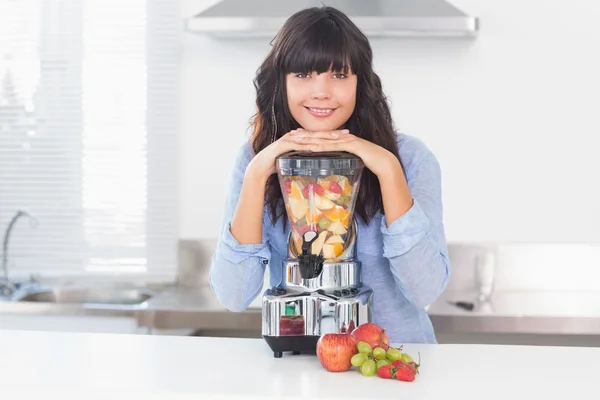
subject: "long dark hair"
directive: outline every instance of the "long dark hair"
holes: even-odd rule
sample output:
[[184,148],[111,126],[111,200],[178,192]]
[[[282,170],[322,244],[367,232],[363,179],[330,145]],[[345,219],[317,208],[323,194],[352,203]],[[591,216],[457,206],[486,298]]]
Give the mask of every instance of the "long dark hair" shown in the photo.
[[[272,49],[258,70],[254,83],[257,95],[256,102],[258,110],[252,119],[253,131],[251,143],[255,155],[289,131],[300,127],[291,114],[287,104],[286,77],[287,73],[321,73],[329,71],[348,73],[348,67],[357,75],[357,96],[355,110],[344,126],[350,133],[383,147],[400,159],[397,147],[397,139],[386,97],[383,92],[380,79],[372,67],[372,50],[367,38],[345,14],[332,7],[312,7],[297,12],[288,19],[275,38]],[[378,177],[365,167],[354,213],[367,224],[379,210],[384,211]],[[284,213],[281,190],[276,173],[267,180],[265,200],[274,224]]]

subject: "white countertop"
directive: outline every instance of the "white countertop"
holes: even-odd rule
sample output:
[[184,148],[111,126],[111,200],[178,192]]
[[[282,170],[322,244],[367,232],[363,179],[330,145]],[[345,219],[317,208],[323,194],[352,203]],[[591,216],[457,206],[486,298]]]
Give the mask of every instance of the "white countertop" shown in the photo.
[[315,356],[286,354],[282,359],[275,359],[266,343],[260,339],[240,339],[135,335],[13,331],[0,331],[0,374],[2,394],[61,394],[62,398],[83,395],[87,398],[103,398],[107,395],[129,394],[130,398],[263,399],[417,399],[523,399],[533,397],[543,399],[597,399],[600,392],[600,348],[581,348],[467,345],[405,345],[405,349],[411,353],[421,352],[422,361],[421,374],[411,383],[362,376],[355,370],[343,373],[330,373],[324,370]]

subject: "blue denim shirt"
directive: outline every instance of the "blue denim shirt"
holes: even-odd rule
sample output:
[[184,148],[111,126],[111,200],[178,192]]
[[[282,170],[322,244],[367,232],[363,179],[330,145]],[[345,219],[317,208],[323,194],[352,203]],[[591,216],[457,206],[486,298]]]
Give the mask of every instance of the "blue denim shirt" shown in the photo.
[[[357,258],[361,261],[363,282],[371,287],[374,293],[373,310],[373,322],[385,328],[391,343],[436,343],[434,331],[425,307],[435,301],[445,289],[450,277],[450,266],[444,232],[440,166],[434,154],[417,138],[404,134],[398,134],[398,148],[414,203],[410,210],[388,226],[384,215],[379,212],[367,225],[358,217]],[[232,174],[226,199],[222,229],[217,248],[212,258],[209,280],[210,285],[220,302],[231,311],[244,311],[262,291],[266,265],[262,262],[267,260],[270,271],[270,285],[277,285],[283,280],[283,262],[287,255],[287,240],[291,224],[283,231],[281,217],[274,226],[266,207],[263,216],[262,242],[258,244],[241,244],[231,235],[230,226],[240,193],[246,168],[252,156],[251,145],[246,143],[239,151]]]

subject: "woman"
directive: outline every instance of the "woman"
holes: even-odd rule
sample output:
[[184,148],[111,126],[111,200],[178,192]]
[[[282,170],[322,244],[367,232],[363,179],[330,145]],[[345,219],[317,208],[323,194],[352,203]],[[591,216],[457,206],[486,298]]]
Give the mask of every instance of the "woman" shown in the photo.
[[290,17],[276,37],[273,48],[259,69],[255,82],[258,111],[253,120],[254,132],[249,143],[243,146],[236,161],[225,206],[223,229],[210,271],[210,285],[224,306],[233,311],[243,311],[262,291],[265,268],[269,265],[271,286],[282,281],[283,261],[287,255],[288,226],[275,167],[275,157],[290,150],[317,151],[346,151],[360,157],[366,166],[355,210],[358,224],[358,240],[357,255],[363,266],[363,282],[374,291],[374,322],[385,328],[392,343],[436,343],[436,338],[425,307],[435,301],[447,285],[450,271],[442,219],[440,168],[435,157],[420,140],[396,133],[380,80],[372,68],[372,52],[368,40],[344,14],[332,7],[304,9]]

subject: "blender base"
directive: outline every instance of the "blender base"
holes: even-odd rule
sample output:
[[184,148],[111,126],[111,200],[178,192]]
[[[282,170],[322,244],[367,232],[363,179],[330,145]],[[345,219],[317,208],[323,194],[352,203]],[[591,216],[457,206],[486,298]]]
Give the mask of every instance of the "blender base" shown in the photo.
[[316,346],[320,336],[269,336],[263,335],[264,340],[265,340],[274,353],[274,358],[281,358],[284,352],[291,352],[295,355],[303,353],[312,354],[316,354]]

